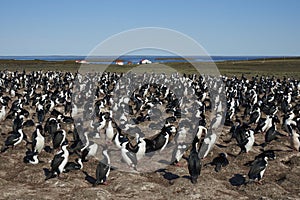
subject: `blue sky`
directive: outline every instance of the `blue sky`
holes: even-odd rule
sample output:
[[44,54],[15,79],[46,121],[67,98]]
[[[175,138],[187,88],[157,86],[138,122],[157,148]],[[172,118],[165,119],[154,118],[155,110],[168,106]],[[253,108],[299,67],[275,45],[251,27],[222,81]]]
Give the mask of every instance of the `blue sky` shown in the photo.
[[160,0],[145,1],[137,0],[111,0],[107,1],[93,0],[82,1],[68,0],[53,0],[49,1],[31,0],[0,0],[0,55],[86,55],[98,44],[110,36],[129,29],[144,27],[160,27],[173,29],[188,35],[202,45],[210,55],[300,55],[300,28],[299,24],[300,14],[300,1],[296,0],[212,0],[208,1],[194,0],[187,1],[179,0],[166,1]]

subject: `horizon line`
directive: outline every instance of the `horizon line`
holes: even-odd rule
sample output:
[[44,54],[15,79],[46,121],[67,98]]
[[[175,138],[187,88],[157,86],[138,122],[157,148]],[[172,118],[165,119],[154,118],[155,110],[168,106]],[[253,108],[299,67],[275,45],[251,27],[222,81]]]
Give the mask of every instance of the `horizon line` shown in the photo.
[[130,56],[152,56],[171,57],[217,57],[215,56],[230,57],[234,56],[237,57],[264,57],[262,56],[269,57],[300,57],[300,55],[269,55],[256,55],[252,54],[246,55],[241,54],[239,55],[224,55],[220,54],[210,55],[186,55],[182,56],[178,55],[168,55],[150,54],[141,54],[123,55],[94,55],[90,56],[86,55],[81,55],[63,54],[49,54],[47,55],[0,55],[0,57],[66,57],[70,56],[75,57],[111,57]]

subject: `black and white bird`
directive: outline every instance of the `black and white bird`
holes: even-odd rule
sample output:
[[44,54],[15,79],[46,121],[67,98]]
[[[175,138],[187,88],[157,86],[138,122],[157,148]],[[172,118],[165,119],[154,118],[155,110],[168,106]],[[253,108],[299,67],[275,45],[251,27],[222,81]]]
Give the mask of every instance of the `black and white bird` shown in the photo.
[[164,126],[161,131],[156,137],[152,139],[153,144],[153,148],[155,151],[158,150],[161,152],[164,150],[169,142],[169,139],[171,134],[176,132],[176,130],[175,126],[171,125],[167,127],[165,126]]
[[263,159],[264,157],[268,157],[268,160],[274,160],[276,159],[276,155],[274,150],[266,150],[264,151],[255,157],[255,160],[260,158]]
[[226,141],[228,144],[232,139],[236,138],[237,135],[240,130],[241,130],[242,126],[241,120],[237,119],[236,120],[235,124],[232,125],[230,130],[229,133],[231,133],[231,137],[230,140]]
[[84,131],[83,136],[85,137],[80,138],[79,143],[78,141],[80,148],[80,152],[81,152],[88,148],[90,144],[89,135],[88,136],[89,132],[88,131]]
[[286,132],[288,132],[289,136],[292,136],[292,130],[293,132],[292,128],[293,130],[292,125],[293,127],[297,125],[297,122],[294,120],[295,116],[294,112],[291,112],[287,114],[284,117],[283,122],[283,126]]
[[[197,144],[195,145],[200,146],[199,153],[199,157],[201,158],[205,158],[207,156],[214,146],[218,137],[215,130],[209,129],[205,137],[201,146]],[[200,142],[198,138],[199,137],[195,137],[195,138],[198,144]]]
[[251,128],[249,131],[248,129],[245,133],[245,140],[243,141],[244,142],[239,144],[241,148],[242,153],[243,152],[247,152],[246,153],[250,151],[252,148],[255,142],[255,139],[254,132]]
[[104,157],[98,164],[96,170],[96,183],[95,181],[94,186],[101,184],[107,185],[107,180],[109,175],[111,166],[110,165],[110,158],[108,154],[108,150],[105,148],[102,152],[102,153]]
[[216,129],[220,128],[220,127],[222,123],[223,117],[221,113],[222,112],[218,112],[216,115],[216,117],[212,119],[210,126],[210,127],[212,130],[216,130]]
[[290,137],[290,140],[292,148],[297,151],[300,151],[300,136],[299,132],[296,131],[298,130],[297,127],[294,125],[291,126],[292,130],[291,129],[292,133]]
[[250,183],[254,181],[258,181],[260,183],[265,171],[268,164],[268,156],[264,155],[263,157],[258,158],[253,161],[250,167],[250,169],[248,173],[249,181],[246,183]]
[[[180,166],[179,162],[183,156],[187,148],[187,140],[186,142],[187,131],[185,127],[181,127],[175,137],[175,143],[176,147],[174,148],[172,156],[171,163],[175,165]],[[197,150],[197,147],[196,148]]]
[[24,134],[22,128],[19,128],[16,133],[13,131],[6,139],[4,143],[4,145],[1,149],[1,152],[5,152],[9,147],[10,146],[14,147],[13,148],[17,145],[21,143],[24,138]]
[[188,168],[192,183],[195,184],[197,183],[197,180],[200,175],[201,171],[201,161],[198,155],[198,153],[196,147],[196,141],[194,140],[192,144],[192,150],[191,148],[190,154],[188,158]]
[[1,110],[0,111],[0,121],[4,120],[6,116],[6,106],[2,106]]
[[118,147],[116,148],[121,149],[122,147],[122,145],[123,143],[128,141],[128,137],[120,132],[118,131],[117,131],[113,138],[114,144]]
[[254,144],[255,141],[254,132],[251,128],[250,130],[248,124],[244,124],[237,130],[236,130],[235,134],[235,138],[237,142],[237,145],[241,148],[241,152],[239,153],[245,153],[249,152],[252,148]]
[[136,150],[133,151],[131,147],[130,149],[130,144],[128,140],[126,143],[125,141],[122,145],[121,151],[121,155],[122,159],[127,165],[135,170],[137,170],[136,166],[137,166]]
[[38,156],[38,152],[33,152],[29,150],[28,152],[27,150],[25,157],[23,158],[23,162],[26,163],[34,164],[34,165],[39,163]]
[[139,161],[145,156],[146,152],[146,148],[147,144],[145,140],[143,139],[145,138],[139,137],[138,133],[137,136],[138,134],[137,139],[136,155],[137,162]]
[[60,129],[62,130],[59,130],[55,132],[53,137],[52,139],[53,149],[56,149],[60,147],[66,139],[66,131],[64,129]]
[[200,146],[200,144],[201,138],[205,138],[208,132],[207,129],[204,124],[199,124],[198,129],[197,127],[197,131],[195,137],[197,137],[198,141],[196,144],[196,148],[199,152]]
[[67,149],[68,144],[65,140],[62,145],[60,151],[56,153],[52,161],[51,162],[51,169],[48,175],[47,175],[45,180],[47,180],[51,178],[55,177],[56,174],[59,178],[59,176],[62,172],[63,173],[65,167],[68,162],[69,156],[69,152]]
[[266,119],[262,120],[261,119],[259,123],[258,123],[256,128],[255,129],[255,133],[262,132],[264,132],[270,128],[274,122],[279,123],[279,120],[276,114],[275,116],[272,115],[267,115]]
[[81,158],[83,162],[87,162],[88,161],[87,158],[89,157],[96,156],[96,155],[98,151],[98,144],[92,141],[89,141],[89,145],[81,152]]
[[12,100],[11,99],[9,96],[2,96],[1,94],[0,98],[0,102],[2,105],[3,106],[8,106],[8,102]]
[[36,110],[38,121],[39,124],[43,123],[43,122],[45,118],[45,113],[43,105],[39,104],[38,103]]
[[284,135],[277,131],[277,128],[275,123],[273,123],[271,127],[266,131],[265,136],[265,141],[264,145],[268,144],[269,143],[274,140],[277,140],[278,138],[278,136],[284,136]]
[[77,158],[76,157],[75,162],[67,162],[66,166],[64,168],[63,172],[65,173],[75,170],[81,170],[83,168],[83,164],[81,158]]
[[15,132],[19,131],[17,130],[23,127],[23,125],[25,116],[23,115],[17,115],[15,119],[13,121],[13,131]]
[[61,126],[57,119],[55,117],[51,117],[49,118],[48,118],[45,124],[44,129],[45,133],[47,133],[51,135],[51,137],[54,137],[54,133],[58,130],[59,130]]
[[215,171],[217,172],[221,171],[221,168],[226,166],[230,163],[229,162],[227,158],[227,154],[222,152],[223,153],[221,153],[216,157],[214,158],[212,162],[205,164],[205,166],[210,165],[216,166],[215,167]]
[[106,127],[106,121],[105,114],[101,114],[101,116],[99,118],[99,122],[95,123],[94,124],[92,120],[91,123],[91,125],[90,125],[93,129],[96,125],[96,130],[100,133],[101,130],[104,129],[105,125]]
[[257,124],[259,122],[261,115],[261,111],[258,105],[256,104],[254,107],[253,111],[251,112],[250,113],[250,119],[249,124],[253,124],[251,123]]
[[114,129],[112,125],[112,121],[111,118],[108,122],[107,128],[106,128],[105,132],[106,136],[106,140],[111,141],[112,141],[112,140],[114,136]]
[[42,136],[43,130],[43,129],[42,125],[37,125],[36,130],[33,132],[32,137],[32,152],[36,152],[39,153],[43,150],[45,143],[45,139],[43,135]]

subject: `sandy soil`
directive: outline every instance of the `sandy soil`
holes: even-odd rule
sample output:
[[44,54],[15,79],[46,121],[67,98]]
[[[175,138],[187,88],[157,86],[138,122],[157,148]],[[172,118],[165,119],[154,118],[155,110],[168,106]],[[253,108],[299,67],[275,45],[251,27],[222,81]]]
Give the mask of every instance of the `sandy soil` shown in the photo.
[[[218,144],[208,156],[203,160],[203,164],[210,162],[220,152],[228,152],[230,164],[219,173],[215,172],[213,166],[203,167],[197,184],[193,185],[189,179],[187,167],[168,166],[164,169],[150,173],[129,173],[116,170],[111,171],[107,185],[92,186],[95,176],[95,171],[98,161],[91,159],[84,166],[83,171],[73,171],[63,175],[60,179],[56,178],[45,181],[45,172],[50,166],[50,162],[53,155],[42,151],[40,157],[41,163],[34,165],[23,163],[23,158],[26,150],[25,143],[21,144],[14,149],[10,149],[0,155],[0,199],[53,199],[58,198],[71,199],[75,198],[84,199],[180,199],[227,199],[231,198],[240,199],[300,199],[300,153],[290,150],[288,137],[284,137],[277,141],[273,141],[267,148],[276,150],[277,160],[270,161],[266,171],[261,185],[256,183],[243,185],[244,177],[248,174],[249,167],[243,165],[254,159],[255,156],[261,152],[261,146],[254,146],[249,153],[236,157],[239,151],[235,141],[226,144],[222,141],[228,139],[229,127],[224,127],[223,132],[217,143]],[[0,140],[4,141],[11,122],[6,121],[1,123],[1,133]],[[258,134],[255,141],[259,144],[263,142],[263,134]],[[33,127],[24,128],[24,132],[28,134],[33,131]],[[186,165],[186,161],[183,159],[180,164]],[[74,160],[75,156],[71,155],[70,160]]]

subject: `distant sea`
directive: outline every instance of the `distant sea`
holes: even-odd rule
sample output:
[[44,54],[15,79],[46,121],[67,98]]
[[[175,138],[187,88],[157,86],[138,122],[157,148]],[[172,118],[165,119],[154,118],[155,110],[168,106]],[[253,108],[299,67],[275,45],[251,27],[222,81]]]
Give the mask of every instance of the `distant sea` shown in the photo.
[[[188,56],[189,60],[195,62],[203,62],[212,61],[216,62],[225,61],[232,61],[253,60],[260,59],[281,58],[285,58],[282,56],[213,56],[209,57],[199,56]],[[118,59],[124,61],[124,63],[130,62],[134,64],[139,62],[143,59],[147,59],[155,63],[181,62],[189,62],[185,60],[185,59],[178,56],[156,56],[150,55],[152,56],[142,55],[128,55],[124,56],[120,56]],[[0,59],[4,59],[25,60],[35,60],[56,61],[85,60],[87,56],[0,56]],[[113,61],[112,57],[106,56],[107,57],[101,56],[103,57],[92,57],[92,62],[98,64],[109,64]]]

